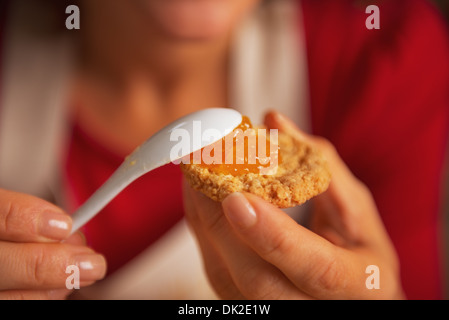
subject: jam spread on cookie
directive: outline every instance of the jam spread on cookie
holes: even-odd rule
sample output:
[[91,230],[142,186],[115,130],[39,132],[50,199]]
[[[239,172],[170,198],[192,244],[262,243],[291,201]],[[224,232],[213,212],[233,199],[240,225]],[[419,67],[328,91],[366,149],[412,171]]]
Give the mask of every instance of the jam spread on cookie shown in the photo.
[[279,149],[277,143],[274,146],[270,141],[270,135],[266,129],[254,129],[248,117],[243,116],[240,125],[234,129],[231,133],[217,142],[206,147],[201,150],[201,163],[198,165],[208,168],[209,171],[219,174],[229,174],[235,176],[251,173],[259,174],[264,172],[264,170],[270,169],[275,159],[276,163],[276,168],[280,159],[279,154]]

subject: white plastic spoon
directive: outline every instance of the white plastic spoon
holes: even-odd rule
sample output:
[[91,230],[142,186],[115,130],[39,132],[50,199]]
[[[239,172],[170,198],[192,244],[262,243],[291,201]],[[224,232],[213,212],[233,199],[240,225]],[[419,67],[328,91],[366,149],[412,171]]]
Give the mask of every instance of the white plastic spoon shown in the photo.
[[[242,115],[238,112],[232,109],[220,108],[212,108],[203,110],[190,114],[175,121],[165,127],[152,136],[132,153],[100,188],[72,215],[73,222],[72,233],[76,231],[89,221],[126,187],[135,180],[141,176],[157,168],[180,159],[185,156],[219,140],[236,128],[242,122]],[[188,133],[190,139],[183,139],[173,138],[172,133],[177,129],[185,129],[178,132]],[[204,140],[202,134],[208,130],[219,134],[212,137],[208,140]],[[176,157],[173,156],[173,148],[177,149]],[[197,139],[199,134],[201,139]]]

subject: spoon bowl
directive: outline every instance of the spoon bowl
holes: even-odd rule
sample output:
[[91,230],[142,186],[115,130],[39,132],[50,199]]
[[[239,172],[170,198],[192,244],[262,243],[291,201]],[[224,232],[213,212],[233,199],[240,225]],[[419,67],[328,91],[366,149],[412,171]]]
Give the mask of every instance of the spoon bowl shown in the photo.
[[[219,140],[234,130],[242,122],[242,115],[235,110],[224,108],[211,108],[195,112],[176,120],[160,130],[147,140],[125,159],[121,165],[101,187],[72,215],[73,222],[72,233],[76,232],[106,206],[111,200],[136,179],[153,170],[169,163],[174,162]],[[215,134],[204,135],[207,132]]]

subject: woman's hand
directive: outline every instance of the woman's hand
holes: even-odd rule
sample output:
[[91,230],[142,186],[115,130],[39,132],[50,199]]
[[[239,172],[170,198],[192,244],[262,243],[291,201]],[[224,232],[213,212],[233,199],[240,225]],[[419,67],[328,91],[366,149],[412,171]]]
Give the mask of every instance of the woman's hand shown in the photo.
[[[327,158],[332,175],[332,181],[327,192],[312,200],[314,209],[309,229],[298,224],[281,210],[267,202],[253,195],[236,193],[229,196],[220,204],[191,189],[188,184],[184,182],[184,201],[187,218],[196,235],[203,254],[205,266],[211,283],[220,297],[227,299],[389,299],[403,298],[399,274],[398,259],[380,218],[369,190],[351,174],[330,143],[320,138],[309,136],[301,132],[286,118],[276,113],[269,113],[265,121],[268,128],[279,129],[319,148]],[[380,289],[369,288],[367,266],[378,266]]]
[[66,273],[67,266],[75,265],[79,267],[80,286],[89,285],[104,277],[106,268],[105,259],[91,249],[85,246],[84,238],[80,232],[70,236],[71,226],[71,218],[57,207],[40,199],[30,196],[0,189],[0,299],[64,299],[72,292],[66,288],[66,280],[73,272]]

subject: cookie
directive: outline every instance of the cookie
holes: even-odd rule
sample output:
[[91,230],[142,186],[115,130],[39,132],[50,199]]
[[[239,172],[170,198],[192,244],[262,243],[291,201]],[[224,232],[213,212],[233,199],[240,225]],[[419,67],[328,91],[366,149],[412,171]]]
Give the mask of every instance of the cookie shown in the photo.
[[280,161],[274,174],[263,174],[251,172],[236,175],[219,172],[203,164],[179,164],[186,179],[194,189],[201,192],[213,200],[221,202],[230,194],[236,192],[247,192],[258,196],[270,202],[280,208],[287,208],[302,204],[313,197],[325,191],[330,183],[330,173],[326,161],[320,152],[311,146],[279,131],[278,138]]

